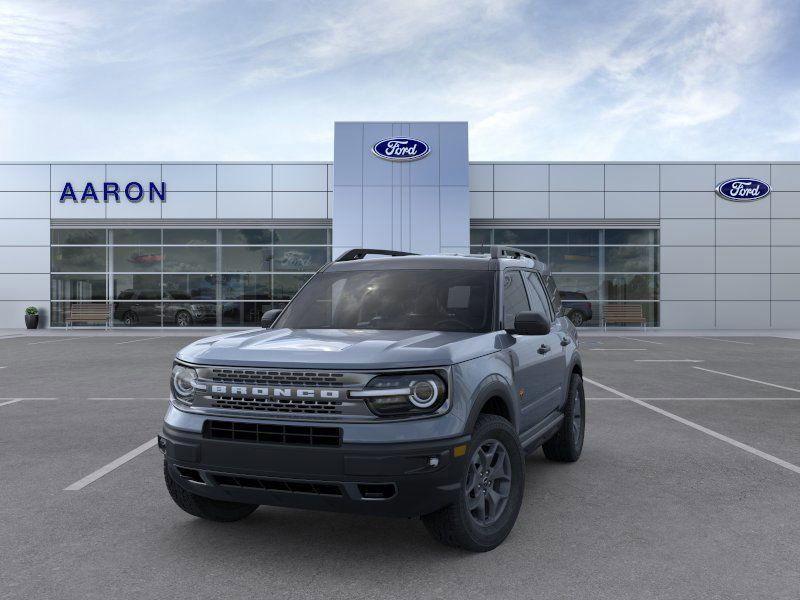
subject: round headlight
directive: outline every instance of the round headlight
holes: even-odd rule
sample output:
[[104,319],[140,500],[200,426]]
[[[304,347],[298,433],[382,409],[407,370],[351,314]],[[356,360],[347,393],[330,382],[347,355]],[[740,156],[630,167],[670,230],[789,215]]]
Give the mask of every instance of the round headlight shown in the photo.
[[194,390],[194,383],[198,377],[197,373],[194,369],[180,365],[174,365],[172,372],[172,385],[175,396],[180,400],[187,402],[191,401]]
[[426,408],[435,404],[438,399],[438,389],[436,383],[431,380],[425,380],[421,381],[415,381],[411,383],[410,389],[411,393],[409,397],[412,404],[419,408]]

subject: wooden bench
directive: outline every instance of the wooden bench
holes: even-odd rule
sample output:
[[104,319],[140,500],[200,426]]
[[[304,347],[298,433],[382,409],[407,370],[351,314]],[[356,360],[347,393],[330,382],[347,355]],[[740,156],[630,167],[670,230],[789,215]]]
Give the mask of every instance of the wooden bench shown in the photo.
[[76,323],[95,323],[102,322],[106,328],[108,328],[110,319],[110,312],[108,304],[94,303],[75,303],[70,305],[65,320],[65,326],[68,328]]
[[607,329],[607,324],[637,324],[646,329],[646,319],[643,313],[643,307],[639,304],[616,303],[612,304],[606,304],[603,311],[603,316],[602,320],[604,329]]

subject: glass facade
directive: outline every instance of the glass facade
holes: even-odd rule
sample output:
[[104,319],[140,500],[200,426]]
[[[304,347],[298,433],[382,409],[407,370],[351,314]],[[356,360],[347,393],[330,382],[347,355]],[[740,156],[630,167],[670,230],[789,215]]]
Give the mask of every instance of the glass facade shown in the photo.
[[331,229],[325,227],[307,228],[56,228],[51,230],[51,326],[62,326],[70,302],[106,303],[112,306],[114,326],[180,327],[195,326],[255,326],[265,310],[282,307],[316,270],[331,259]]
[[605,305],[619,303],[641,304],[648,326],[659,326],[659,229],[579,229],[557,228],[472,228],[471,233],[471,253],[487,252],[490,244],[508,245],[531,251],[550,266],[562,297],[562,303],[576,324],[595,326],[600,325]]

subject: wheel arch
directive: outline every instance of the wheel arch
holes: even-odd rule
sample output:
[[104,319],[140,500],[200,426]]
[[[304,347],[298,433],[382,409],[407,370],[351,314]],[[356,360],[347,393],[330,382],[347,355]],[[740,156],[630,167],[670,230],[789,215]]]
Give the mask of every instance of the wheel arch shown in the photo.
[[498,376],[492,376],[483,382],[475,396],[467,421],[466,428],[467,433],[473,431],[480,414],[495,414],[508,420],[514,428],[518,430],[519,417],[517,404],[513,400],[513,395],[507,382]]

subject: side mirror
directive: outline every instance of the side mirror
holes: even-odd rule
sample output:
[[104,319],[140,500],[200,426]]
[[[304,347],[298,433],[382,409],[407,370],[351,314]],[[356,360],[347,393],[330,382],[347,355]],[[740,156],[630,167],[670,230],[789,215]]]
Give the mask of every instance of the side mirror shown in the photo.
[[281,309],[274,309],[267,311],[262,315],[261,322],[261,328],[270,328],[280,315],[282,311]]
[[513,333],[523,335],[547,335],[551,329],[551,323],[545,316],[538,312],[524,311],[517,314],[515,318]]

